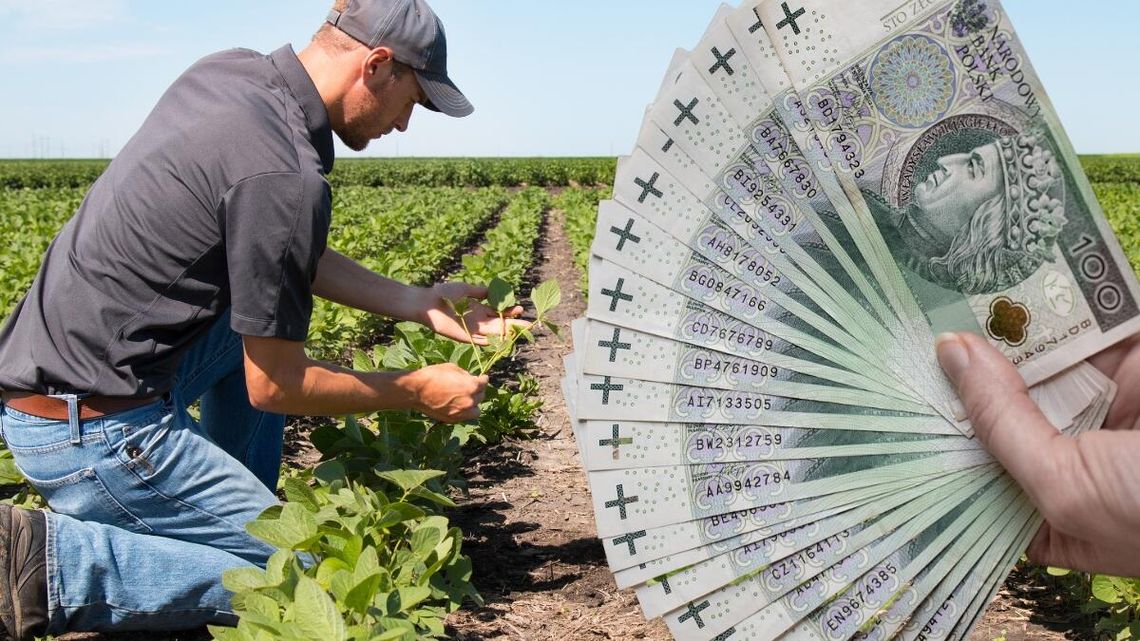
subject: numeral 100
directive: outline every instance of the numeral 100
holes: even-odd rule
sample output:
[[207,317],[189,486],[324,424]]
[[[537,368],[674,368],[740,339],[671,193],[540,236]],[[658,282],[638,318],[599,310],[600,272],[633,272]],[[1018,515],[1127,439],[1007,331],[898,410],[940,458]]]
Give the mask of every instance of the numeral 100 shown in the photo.
[[1078,261],[1078,265],[1081,275],[1087,280],[1098,284],[1094,295],[1094,299],[1098,307],[1105,312],[1115,312],[1121,307],[1124,298],[1118,284],[1105,280],[1109,272],[1109,261],[1100,253],[1092,250],[1097,243],[1095,239],[1085,234],[1081,234],[1080,242],[1073,248],[1071,254]]

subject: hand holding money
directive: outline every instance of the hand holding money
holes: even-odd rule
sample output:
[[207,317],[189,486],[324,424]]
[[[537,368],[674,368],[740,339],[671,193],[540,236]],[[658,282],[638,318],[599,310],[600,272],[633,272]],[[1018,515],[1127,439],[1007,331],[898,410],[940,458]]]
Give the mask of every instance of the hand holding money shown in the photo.
[[[1140,557],[1135,534],[1140,530],[1140,471],[1134,462],[1140,453],[1140,396],[1133,393],[1118,395],[1103,430],[1069,438],[1062,436],[1046,421],[1026,392],[1024,382],[1005,357],[976,335],[940,335],[937,352],[945,371],[958,390],[979,439],[1020,484],[1046,519],[1028,550],[1029,559],[1045,565],[1122,576],[1140,576]],[[1140,337],[1134,337],[1096,356],[1091,362],[1126,391],[1140,389]]]
[[[567,359],[563,388],[591,489],[598,531],[618,586],[634,588],[646,616],[661,616],[677,639],[964,640],[1025,549],[1049,564],[1140,574],[1130,536],[1140,524],[1140,473],[1133,469],[1138,431],[1096,431],[1108,415],[1112,427],[1136,425],[1140,402],[1115,390],[1140,387],[1140,352],[1124,346],[1096,358],[1101,370],[1083,361],[1140,331],[1140,287],[1104,217],[1080,164],[1000,4],[995,0],[744,0],[740,7],[722,6],[692,51],[678,50],[644,119],[635,150],[618,162],[612,200],[601,203],[590,263],[587,315],[572,325],[576,353]],[[941,345],[941,369],[934,337],[948,332]]]

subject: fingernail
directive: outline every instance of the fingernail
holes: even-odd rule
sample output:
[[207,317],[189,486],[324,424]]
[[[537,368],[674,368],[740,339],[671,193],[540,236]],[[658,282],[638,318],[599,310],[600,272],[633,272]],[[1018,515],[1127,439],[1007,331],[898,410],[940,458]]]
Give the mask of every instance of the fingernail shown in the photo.
[[942,333],[936,339],[936,350],[939,363],[951,380],[957,382],[965,373],[969,366],[969,356],[967,348],[955,333]]

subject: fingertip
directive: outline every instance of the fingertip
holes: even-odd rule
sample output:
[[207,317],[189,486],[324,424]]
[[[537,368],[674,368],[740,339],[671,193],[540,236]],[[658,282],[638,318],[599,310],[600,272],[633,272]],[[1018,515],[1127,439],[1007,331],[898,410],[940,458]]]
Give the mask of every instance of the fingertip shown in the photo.
[[940,365],[954,384],[958,386],[970,367],[970,353],[962,338],[957,333],[942,333],[936,339],[936,353]]

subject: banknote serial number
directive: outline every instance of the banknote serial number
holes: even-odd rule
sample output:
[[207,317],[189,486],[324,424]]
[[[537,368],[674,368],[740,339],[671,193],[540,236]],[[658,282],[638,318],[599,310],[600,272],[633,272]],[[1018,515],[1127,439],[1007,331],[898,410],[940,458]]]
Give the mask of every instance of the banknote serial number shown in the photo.
[[730,301],[741,303],[745,306],[762,312],[766,310],[766,299],[750,293],[738,286],[729,284],[714,276],[703,273],[697,269],[691,269],[688,275],[688,281],[717,294],[722,294]]
[[751,449],[761,447],[770,447],[783,445],[783,434],[750,434],[745,436],[736,435],[732,436],[699,437],[694,440],[695,451],[738,449]]
[[750,237],[766,246],[764,251],[783,253],[776,240],[763,225],[762,225],[745,210],[729,195],[722,192],[716,199],[714,209],[722,210],[728,214],[726,220],[736,219],[740,223],[749,227]]
[[943,627],[953,620],[948,618],[953,611],[950,599],[947,599],[931,617],[925,625],[917,638],[918,641],[925,641],[929,638],[936,636],[936,633],[941,631]]
[[724,525],[737,525],[741,522],[746,520],[765,516],[767,512],[778,513],[787,508],[787,504],[776,504],[751,508],[722,515],[716,515],[706,518],[710,527],[717,528]]
[[709,484],[705,492],[706,498],[713,498],[727,495],[731,495],[754,489],[761,489],[791,481],[790,471],[777,471],[753,474],[745,479],[739,479]]
[[768,397],[734,396],[727,397],[711,395],[696,395],[690,396],[686,405],[691,408],[706,409],[712,408],[719,409],[754,410],[772,410],[772,400]]
[[710,371],[718,374],[741,375],[755,377],[779,377],[779,368],[762,363],[735,361],[707,358],[697,358],[693,363],[693,369],[697,371]]
[[776,200],[772,195],[765,192],[763,184],[754,175],[742,168],[738,168],[731,176],[732,182],[741,188],[748,196],[752,198],[757,211],[766,212],[773,222],[781,227],[787,232],[794,230],[795,226],[795,219],[782,203]]
[[831,612],[825,623],[830,631],[835,632],[852,617],[857,616],[865,606],[878,604],[879,600],[871,601],[885,587],[893,585],[892,579],[898,572],[897,567],[891,563],[887,563],[871,574],[863,579],[858,590],[840,603],[833,604]]
[[700,336],[709,336],[732,343],[764,350],[771,350],[774,346],[774,340],[761,333],[749,330],[742,331],[702,321],[695,321],[691,326],[691,331]]
[[781,281],[781,276],[773,269],[769,265],[765,259],[753,257],[754,250],[749,248],[742,250],[731,243],[713,236],[705,244],[708,249],[715,254],[721,256],[747,272],[758,277],[761,284],[778,285]]
[[781,581],[787,578],[799,576],[808,562],[844,549],[840,544],[842,540],[847,538],[848,533],[844,531],[811,545],[792,556],[784,559],[770,567],[769,576],[776,581]]

